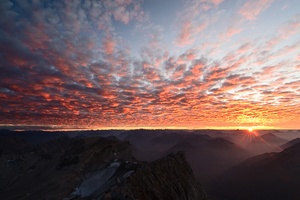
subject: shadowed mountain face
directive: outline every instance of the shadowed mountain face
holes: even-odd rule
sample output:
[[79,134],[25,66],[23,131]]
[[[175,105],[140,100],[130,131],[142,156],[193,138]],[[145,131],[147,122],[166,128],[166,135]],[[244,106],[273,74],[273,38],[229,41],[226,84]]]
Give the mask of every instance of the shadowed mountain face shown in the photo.
[[111,139],[101,138],[71,138],[65,137],[32,146],[22,139],[6,137],[1,136],[1,142],[6,146],[1,146],[0,167],[0,199],[84,199],[168,199],[167,197],[171,196],[178,199],[207,199],[207,198],[201,186],[194,176],[182,153],[174,155],[170,155],[160,160],[150,163],[137,161],[133,157],[130,144],[127,142],[120,142],[115,138]]
[[211,189],[210,193],[215,195],[219,199],[228,199],[232,200],[237,199],[249,199],[266,200],[264,199],[280,200],[285,199],[296,200],[300,199],[300,192],[299,188],[300,182],[300,142],[290,147],[279,153],[268,153],[253,157],[225,172],[214,180],[211,184]]

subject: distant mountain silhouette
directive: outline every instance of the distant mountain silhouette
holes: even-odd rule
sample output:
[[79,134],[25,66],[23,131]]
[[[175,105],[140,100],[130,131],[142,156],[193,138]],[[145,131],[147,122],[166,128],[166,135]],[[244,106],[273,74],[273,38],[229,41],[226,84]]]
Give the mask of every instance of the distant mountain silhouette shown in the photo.
[[268,133],[260,136],[252,136],[250,143],[247,144],[247,150],[249,150],[254,155],[258,155],[266,152],[281,151],[281,149],[279,146],[287,142],[288,141],[277,136],[272,133]]
[[55,131],[51,132],[39,131],[32,130],[34,131],[14,131],[3,129],[1,129],[0,132],[0,137],[4,137],[5,136],[11,138],[18,138],[28,142],[28,143],[33,144],[35,145],[43,142],[61,137],[66,135],[67,132],[63,132]]
[[210,185],[210,193],[215,195],[218,199],[228,199],[233,200],[237,199],[250,200],[250,199],[263,200],[267,199],[278,200],[287,199],[292,200],[296,200],[300,199],[300,192],[299,188],[300,182],[300,142],[290,147],[279,153],[266,153],[249,159],[218,176],[214,180]]
[[253,138],[253,141],[251,142],[263,142],[261,143],[266,142],[272,144],[282,144],[288,141],[286,140],[281,138],[271,133],[269,133]]
[[296,138],[280,146],[282,149],[285,149],[290,147],[296,144],[300,143],[300,138]]
[[134,146],[133,153],[136,158],[140,160],[150,161],[158,159],[171,153],[175,153],[179,151],[184,151],[188,162],[189,162],[197,178],[204,183],[219,173],[250,157],[252,155],[232,142],[229,141],[222,138],[214,138],[204,134],[185,132],[178,132],[168,132],[164,134],[157,134],[154,138],[152,134],[148,137],[144,134],[141,138],[141,134],[133,134],[126,138]]
[[[184,149],[187,155],[187,159],[191,165],[193,169],[195,174],[198,178],[204,182],[206,182],[212,178],[216,175],[246,159],[250,157],[249,153],[237,145],[233,143],[222,138],[217,138],[208,141],[207,143],[200,144],[192,148]],[[174,148],[173,151],[177,151]]]
[[261,136],[260,137],[267,142],[275,144],[279,144],[287,142],[287,140],[281,138],[276,136],[277,135],[275,135],[271,133],[266,133],[268,134],[265,134]]

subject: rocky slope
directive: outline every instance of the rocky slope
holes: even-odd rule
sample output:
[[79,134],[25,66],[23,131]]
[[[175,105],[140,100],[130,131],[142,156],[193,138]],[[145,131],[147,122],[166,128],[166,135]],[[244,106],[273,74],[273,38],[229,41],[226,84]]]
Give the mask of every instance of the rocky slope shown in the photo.
[[194,176],[182,153],[174,155],[170,155],[160,160],[152,162],[141,162],[137,161],[133,158],[129,142],[121,142],[114,138],[71,138],[65,137],[57,139],[35,146],[31,146],[24,141],[14,138],[1,137],[1,143],[10,145],[2,146],[0,158],[0,199],[10,200],[15,199],[128,199],[207,199],[207,198],[201,186]]

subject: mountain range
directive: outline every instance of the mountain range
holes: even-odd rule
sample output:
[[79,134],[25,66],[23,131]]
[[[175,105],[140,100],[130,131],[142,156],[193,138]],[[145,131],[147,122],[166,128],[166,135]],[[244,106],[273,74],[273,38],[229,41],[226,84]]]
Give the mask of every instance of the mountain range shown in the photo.
[[66,137],[62,137],[33,145],[21,138],[14,136],[10,137],[6,136],[1,136],[1,144],[0,165],[0,199],[12,200],[15,199],[62,199],[66,200],[75,199],[175,199],[197,199],[204,200],[208,199],[206,194],[200,183],[194,176],[193,172],[186,160],[183,152],[168,155],[165,157],[152,162],[138,161],[133,156],[131,146],[128,142],[122,142],[112,135],[108,138],[96,137],[78,137],[72,138]]
[[295,130],[289,136],[290,131],[263,131],[259,132],[200,130],[195,131],[187,130],[140,130],[72,131],[61,132],[57,131],[48,132],[40,131],[20,131],[0,130],[0,199],[62,199],[66,200],[77,199],[196,199],[224,200],[283,199],[300,200],[298,190],[300,183],[300,142]]

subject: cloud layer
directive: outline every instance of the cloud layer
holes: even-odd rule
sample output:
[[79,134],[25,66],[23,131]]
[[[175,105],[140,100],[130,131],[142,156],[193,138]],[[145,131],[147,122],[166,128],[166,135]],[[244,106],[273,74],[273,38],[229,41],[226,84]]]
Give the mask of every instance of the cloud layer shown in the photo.
[[[0,11],[2,16],[0,21],[0,119],[2,124],[27,125],[62,125],[68,127],[89,127],[93,128],[114,127],[183,127],[198,128],[220,126],[254,126],[295,127],[299,126],[300,107],[300,51],[299,46],[300,14],[292,16],[272,27],[272,33],[263,33],[264,28],[256,29],[264,34],[252,38],[253,23],[259,23],[260,16],[273,6],[274,1],[266,0],[248,1],[244,3],[236,4],[236,8],[231,11],[230,20],[226,21],[226,9],[231,2],[217,0],[191,1],[178,10],[171,26],[174,30],[169,33],[164,26],[152,22],[152,16],[158,13],[144,6],[143,1],[127,0],[102,1],[4,1],[0,3]],[[166,11],[165,15],[171,14]]]

